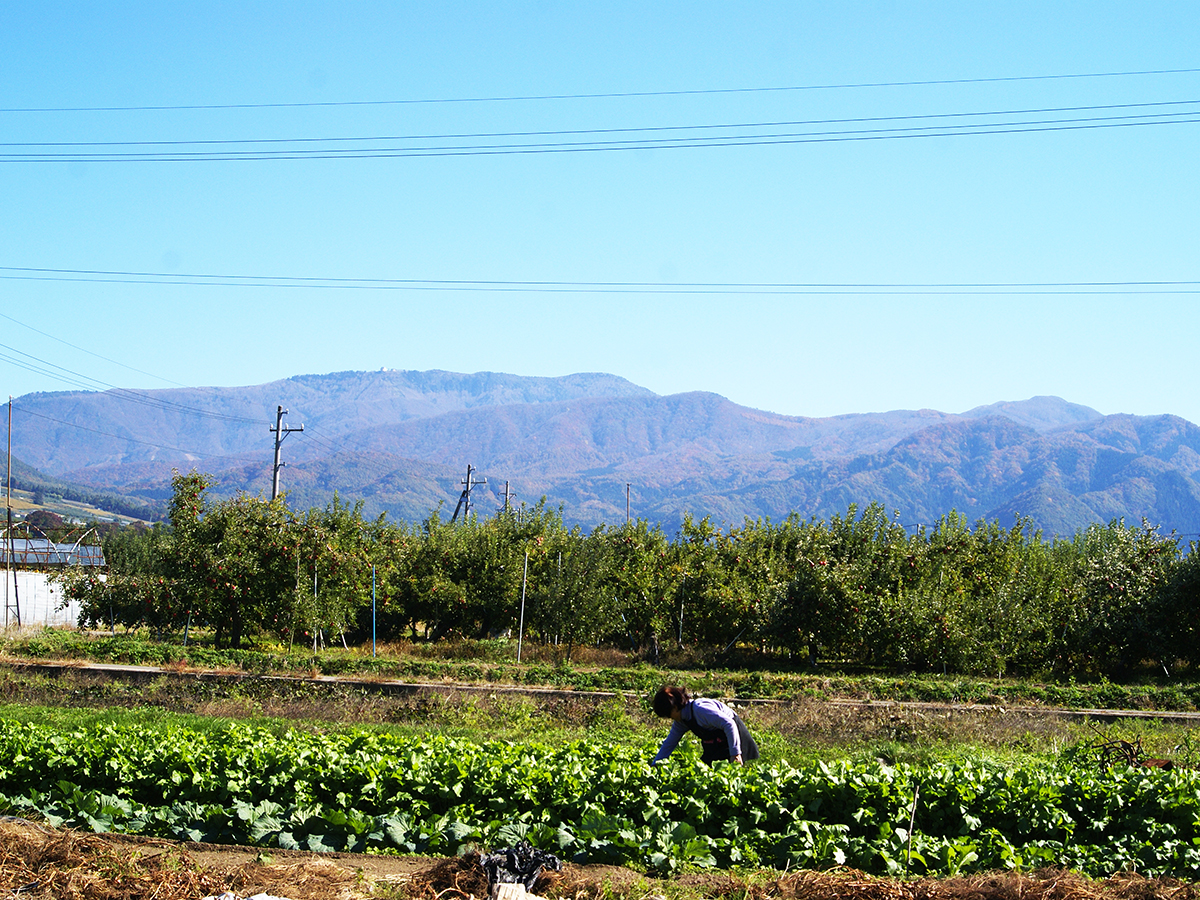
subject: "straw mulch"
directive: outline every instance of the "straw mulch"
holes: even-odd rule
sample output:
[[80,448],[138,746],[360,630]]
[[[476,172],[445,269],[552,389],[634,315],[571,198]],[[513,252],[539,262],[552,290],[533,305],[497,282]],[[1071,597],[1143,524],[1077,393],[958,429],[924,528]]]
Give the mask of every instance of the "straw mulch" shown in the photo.
[[[659,882],[622,868],[567,866],[561,874],[546,873],[536,886],[538,895],[569,900],[610,900],[623,897],[632,900],[661,900],[670,894],[734,900],[1200,900],[1200,892],[1196,885],[1172,879],[1147,879],[1133,873],[1097,881],[1066,871],[1044,870],[1028,874],[1007,873],[940,879],[907,880],[875,878],[856,871],[800,872],[765,879],[721,873],[691,874],[678,877],[673,883]],[[488,896],[488,883],[480,867],[469,857],[446,859],[413,877],[403,893],[414,900],[469,900]]]
[[[45,900],[192,900],[230,891],[241,897],[263,892],[292,900],[355,900],[368,897],[397,896],[415,900],[481,900],[488,896],[488,880],[475,855],[430,861],[429,866],[408,876],[373,879],[318,856],[279,866],[250,861],[225,872],[208,872],[177,842],[55,830],[21,820],[0,820],[0,896]],[[545,873],[536,886],[536,894],[560,900],[664,900],[668,897],[725,900],[1200,900],[1200,887],[1195,883],[1125,874],[1094,881],[1066,871],[1044,870],[1026,874],[1008,873],[937,879],[883,879],[848,870],[778,874],[693,873],[662,882],[619,867],[567,865],[562,873]]]
[[[1147,879],[1135,874],[1125,874],[1098,881],[1068,871],[1042,870],[1028,874],[998,873],[937,879],[927,878],[910,880],[875,878],[859,872],[842,870],[830,872],[800,872],[763,881],[741,881],[731,878],[729,888],[720,894],[739,895],[747,900],[1200,900],[1200,894],[1195,885],[1171,879]],[[703,893],[710,895],[716,885],[709,883]]]
[[318,857],[288,865],[265,865],[250,861],[229,872],[209,872],[196,862],[185,846],[173,841],[123,838],[119,836],[51,829],[21,820],[0,821],[0,895],[39,900],[192,900],[231,892],[238,896],[266,893],[295,900],[351,900],[370,895],[370,888],[357,873]]
[[169,841],[149,841],[137,844],[115,844],[105,836],[43,828],[26,823],[0,822],[0,889],[30,900],[139,900],[152,897],[162,900],[197,898],[224,891],[224,886],[195,868],[187,854]]

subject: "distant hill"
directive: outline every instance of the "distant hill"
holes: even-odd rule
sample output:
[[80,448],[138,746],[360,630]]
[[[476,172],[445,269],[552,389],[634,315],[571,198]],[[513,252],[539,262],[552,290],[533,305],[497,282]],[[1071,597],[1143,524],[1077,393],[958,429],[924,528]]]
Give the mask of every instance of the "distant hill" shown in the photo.
[[440,504],[453,510],[469,462],[488,483],[475,491],[476,511],[486,515],[499,506],[506,481],[518,502],[562,504],[567,522],[587,526],[624,521],[627,485],[632,512],[673,529],[686,513],[736,523],[747,517],[826,516],[878,500],[908,523],[931,523],[948,510],[1010,524],[1016,515],[1028,515],[1048,533],[1069,534],[1094,521],[1146,519],[1182,533],[1200,533],[1200,427],[1173,416],[1112,416],[1054,397],[995,403],[957,414],[921,409],[806,419],[750,409],[708,392],[661,396],[610,374],[581,374],[558,378],[384,370],[300,376],[253,387],[31,394],[14,401],[13,453],[54,477],[155,504],[167,499],[172,468],[216,474],[220,492],[270,493],[275,408],[289,409],[286,424],[306,428],[285,438],[281,481],[294,507],[328,504],[335,491],[346,501],[363,500],[367,512],[418,522]]
[[1000,416],[1038,431],[1048,431],[1068,425],[1081,425],[1104,417],[1095,410],[1078,404],[1069,403],[1057,397],[1039,396],[1023,401],[1008,401],[977,407],[962,414],[963,418],[976,419]]
[[101,490],[47,476],[14,456],[12,460],[11,483],[13,492],[24,492],[37,507],[57,511],[68,517],[82,516],[77,507],[91,508],[96,515],[110,514],[121,519],[152,521],[160,519],[165,511],[165,504],[138,500],[117,492]]

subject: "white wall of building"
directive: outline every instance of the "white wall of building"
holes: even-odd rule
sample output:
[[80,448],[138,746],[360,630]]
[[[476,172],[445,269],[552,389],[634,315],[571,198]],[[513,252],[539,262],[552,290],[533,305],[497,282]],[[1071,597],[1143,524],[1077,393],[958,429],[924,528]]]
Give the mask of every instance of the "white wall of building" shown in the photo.
[[0,592],[5,612],[3,619],[4,628],[14,627],[16,623],[13,607],[19,602],[20,620],[22,627],[43,627],[53,625],[75,626],[79,613],[79,603],[73,600],[64,608],[60,608],[62,597],[61,588],[51,582],[49,575],[43,572],[0,570],[0,576],[5,580]]

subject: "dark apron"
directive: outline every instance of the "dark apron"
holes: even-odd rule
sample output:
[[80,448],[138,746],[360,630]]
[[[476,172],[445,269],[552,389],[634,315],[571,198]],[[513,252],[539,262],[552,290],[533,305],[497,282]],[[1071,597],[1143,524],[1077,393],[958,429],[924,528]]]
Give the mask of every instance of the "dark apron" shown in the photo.
[[[702,761],[711,764],[716,761],[731,759],[730,748],[724,728],[710,729],[704,728],[695,723],[693,714],[691,719],[683,716],[682,720],[689,730],[700,739],[702,747]],[[742,752],[742,762],[748,762],[759,758],[759,750],[747,727],[738,714],[734,711],[733,716],[735,725],[738,731]]]

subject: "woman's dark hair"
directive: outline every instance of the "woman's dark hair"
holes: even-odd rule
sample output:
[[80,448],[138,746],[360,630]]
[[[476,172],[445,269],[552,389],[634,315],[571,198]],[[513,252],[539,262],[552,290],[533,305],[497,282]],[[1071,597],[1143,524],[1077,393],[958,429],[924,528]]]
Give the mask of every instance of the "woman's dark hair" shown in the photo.
[[680,709],[692,699],[688,691],[684,688],[677,685],[668,685],[659,689],[653,698],[652,703],[653,710],[659,717],[666,718],[670,717],[672,710]]

